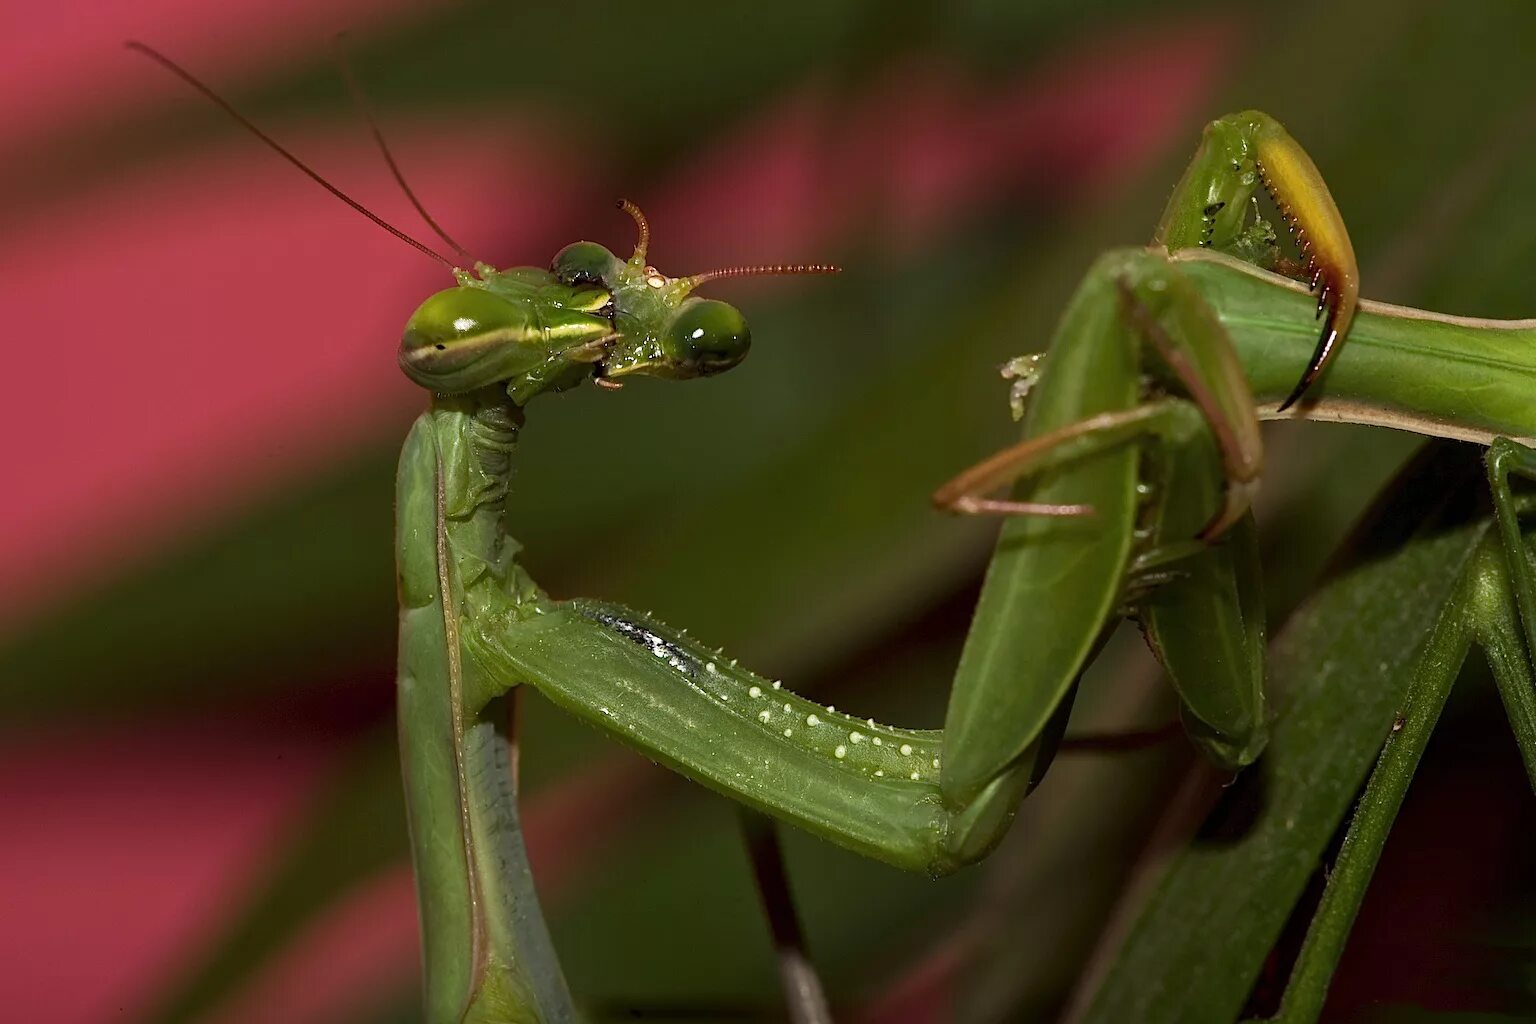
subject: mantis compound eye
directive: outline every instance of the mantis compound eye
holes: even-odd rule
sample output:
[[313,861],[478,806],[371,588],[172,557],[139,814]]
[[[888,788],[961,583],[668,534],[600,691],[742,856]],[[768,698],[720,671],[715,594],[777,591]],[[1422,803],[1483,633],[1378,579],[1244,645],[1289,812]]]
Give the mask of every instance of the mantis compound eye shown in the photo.
[[415,383],[443,394],[471,390],[510,376],[514,370],[507,361],[519,359],[518,350],[531,331],[528,310],[481,288],[461,287],[441,291],[427,299],[410,318],[403,334],[399,350],[399,366]]
[[565,246],[554,258],[551,265],[551,271],[561,283],[568,285],[597,284],[606,288],[610,287],[623,263],[606,248],[594,242],[582,241]]
[[686,302],[669,324],[661,340],[663,357],[679,368],[701,376],[722,372],[735,366],[745,358],[750,346],[750,332],[742,315],[733,307],[721,301],[698,299]]

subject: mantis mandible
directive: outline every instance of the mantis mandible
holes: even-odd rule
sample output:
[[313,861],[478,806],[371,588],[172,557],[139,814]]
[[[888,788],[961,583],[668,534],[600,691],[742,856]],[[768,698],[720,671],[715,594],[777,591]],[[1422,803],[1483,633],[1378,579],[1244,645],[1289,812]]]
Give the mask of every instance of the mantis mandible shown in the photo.
[[[1015,400],[1028,401],[1025,441],[947,484],[939,504],[963,511],[1011,513],[961,660],[943,730],[906,730],[817,705],[650,617],[607,602],[551,599],[517,563],[518,547],[504,513],[526,406],[536,395],[633,377],[702,378],[734,368],[746,356],[751,336],[740,312],[692,294],[710,280],[749,273],[830,272],[824,265],[750,267],[670,278],[647,263],[649,225],[630,203],[640,239],[627,259],[591,241],[566,246],[548,267],[461,269],[320,182],[368,217],[451,267],[457,285],[427,299],[407,321],[398,362],[431,396],[400,457],[396,560],[401,598],[398,716],[423,932],[427,1019],[434,1022],[574,1019],[575,1011],[541,917],[520,835],[515,784],[514,695],[530,684],[576,716],[655,760],[740,802],[897,867],[942,874],[983,857],[1003,837],[1022,798],[1047,769],[1070,708],[1070,691],[1106,632],[1128,606],[1137,616],[1179,692],[1192,736],[1219,763],[1237,769],[1257,757],[1265,744],[1262,613],[1253,525],[1248,509],[1262,463],[1257,420],[1295,408],[1317,418],[1376,424],[1489,443],[1496,438],[1536,438],[1536,407],[1528,400],[1536,322],[1475,321],[1357,300],[1357,274],[1342,220],[1309,158],[1272,118],[1250,111],[1211,123],[1197,156],[1178,183],[1152,246],[1103,256],[1087,272],[1041,364],[1019,363]],[[1536,565],[1521,544],[1509,473],[1536,476],[1536,452],[1512,440],[1498,440],[1489,469],[1526,635],[1515,640],[1525,661],[1536,644]],[[1274,197],[1300,237],[1301,263],[1282,257],[1254,194],[1262,187]],[[196,79],[147,47],[133,45],[212,96]],[[1002,502],[984,493],[1012,480],[1024,491]],[[215,96],[214,99],[287,159],[299,162]],[[1530,703],[1512,682],[1504,690],[1512,710]],[[1536,746],[1522,747],[1536,779]]]

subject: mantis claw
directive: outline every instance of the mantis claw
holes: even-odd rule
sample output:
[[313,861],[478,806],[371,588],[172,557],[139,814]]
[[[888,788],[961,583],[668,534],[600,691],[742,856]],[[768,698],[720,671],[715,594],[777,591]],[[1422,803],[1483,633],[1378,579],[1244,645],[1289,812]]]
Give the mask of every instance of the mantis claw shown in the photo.
[[[1304,372],[1279,409],[1294,405],[1327,368],[1347,334],[1358,304],[1358,267],[1349,236],[1333,198],[1311,158],[1277,121],[1262,112],[1249,110],[1221,118],[1208,124],[1200,147],[1168,205],[1154,242],[1170,251],[1195,247],[1213,248],[1296,277],[1318,294],[1318,316],[1323,318],[1322,332]],[[1261,184],[1289,226],[1299,253],[1299,262],[1252,251],[1253,194]]]
[[1318,293],[1317,316],[1324,318],[1320,338],[1300,379],[1278,409],[1282,412],[1296,403],[1325,370],[1352,322],[1358,300],[1358,267],[1352,245],[1339,212],[1317,168],[1299,144],[1276,123],[1266,117],[1257,130],[1254,155],[1261,182],[1288,223],[1306,266],[1308,287]]

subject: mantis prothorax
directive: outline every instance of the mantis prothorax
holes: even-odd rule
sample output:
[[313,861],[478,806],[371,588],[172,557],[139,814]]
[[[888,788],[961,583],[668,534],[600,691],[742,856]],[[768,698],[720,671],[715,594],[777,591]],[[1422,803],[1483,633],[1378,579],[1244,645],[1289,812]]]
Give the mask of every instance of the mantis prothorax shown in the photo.
[[[963,510],[1025,512],[1005,528],[958,671],[943,731],[899,729],[821,707],[649,617],[614,604],[549,598],[519,565],[504,506],[526,404],[538,394],[638,375],[683,379],[725,372],[746,356],[750,333],[735,308],[690,294],[707,279],[739,273],[831,270],[820,266],[753,268],[671,279],[646,263],[647,225],[631,205],[641,239],[627,260],[590,241],[565,247],[549,267],[454,269],[457,286],[429,298],[407,322],[398,361],[432,399],[408,436],[399,466],[397,546],[400,598],[399,723],[424,937],[427,1019],[437,1021],[571,1020],[574,1011],[538,909],[518,829],[510,699],[524,683],[624,744],[734,799],[864,854],[905,868],[940,874],[985,856],[1007,829],[1019,800],[1043,773],[1066,721],[1072,687],[1102,636],[1131,604],[1179,690],[1194,737],[1220,762],[1237,768],[1264,747],[1263,626],[1249,498],[1260,474],[1259,415],[1285,411],[1316,383],[1309,414],[1479,440],[1536,437],[1536,407],[1528,398],[1536,324],[1472,321],[1355,300],[1357,272],[1341,220],[1310,159],[1271,118],[1250,112],[1216,121],[1171,198],[1153,248],[1112,251],[1093,265],[1069,305],[1030,392],[1024,442],[940,491],[940,502]],[[1266,186],[1298,230],[1304,262],[1289,267],[1250,202]],[[1502,441],[1494,477],[1502,514],[1514,521],[1505,473],[1536,468],[1536,453]],[[1536,574],[1514,528],[1511,567],[1526,612],[1536,611]],[[1026,490],[1008,502],[986,504],[979,495],[1016,478]],[[1315,307],[1302,286],[1259,267],[1298,270],[1318,294]],[[1334,362],[1347,331],[1352,356]]]

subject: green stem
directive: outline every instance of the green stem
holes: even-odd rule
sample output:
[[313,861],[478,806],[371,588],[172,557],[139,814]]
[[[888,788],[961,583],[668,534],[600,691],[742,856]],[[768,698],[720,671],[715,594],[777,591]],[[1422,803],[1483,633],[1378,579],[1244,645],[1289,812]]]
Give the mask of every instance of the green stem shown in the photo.
[[1449,611],[1434,626],[1406,695],[1403,708],[1393,722],[1388,737],[1364,791],[1300,953],[1275,1020],[1287,1024],[1315,1021],[1322,1011],[1330,982],[1358,910],[1402,801],[1470,645],[1471,631],[1465,616]]

